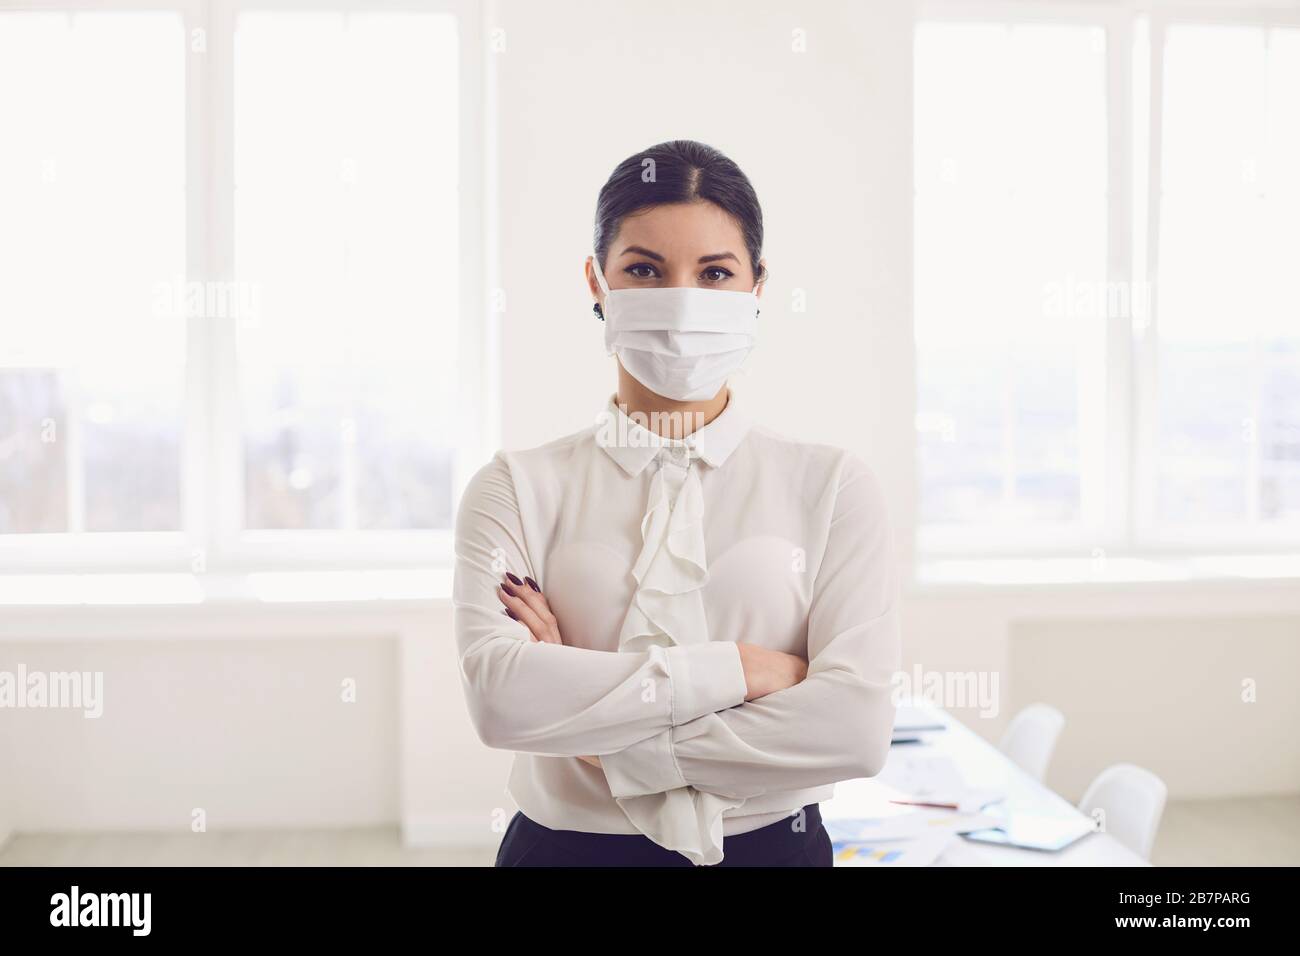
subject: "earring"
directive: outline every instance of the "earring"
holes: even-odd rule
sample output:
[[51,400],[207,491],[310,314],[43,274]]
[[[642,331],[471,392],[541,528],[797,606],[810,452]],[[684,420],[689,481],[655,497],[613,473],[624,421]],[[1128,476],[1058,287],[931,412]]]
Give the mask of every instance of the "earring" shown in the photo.
[[596,317],[603,321],[604,321],[604,316],[599,302],[595,302],[593,305],[593,311]]

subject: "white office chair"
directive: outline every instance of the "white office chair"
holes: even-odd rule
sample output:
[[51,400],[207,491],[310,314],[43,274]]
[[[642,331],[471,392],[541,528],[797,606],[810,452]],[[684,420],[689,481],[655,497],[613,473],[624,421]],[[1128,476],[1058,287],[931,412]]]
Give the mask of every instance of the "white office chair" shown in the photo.
[[1088,788],[1079,804],[1079,809],[1091,817],[1100,809],[1102,823],[1105,830],[1144,859],[1148,860],[1158,829],[1167,797],[1167,787],[1157,775],[1143,768],[1129,764],[1115,764],[1103,770]]
[[1060,711],[1046,704],[1038,703],[1024,708],[1012,718],[999,743],[999,749],[1037,781],[1043,782],[1057,741],[1065,722],[1065,717]]

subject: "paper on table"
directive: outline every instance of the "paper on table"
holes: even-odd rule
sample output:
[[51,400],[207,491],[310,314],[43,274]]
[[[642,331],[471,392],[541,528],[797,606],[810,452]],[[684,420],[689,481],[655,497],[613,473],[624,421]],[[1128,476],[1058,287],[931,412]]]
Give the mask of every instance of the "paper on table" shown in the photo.
[[911,839],[937,833],[959,834],[994,827],[1000,822],[998,817],[982,813],[964,813],[948,810],[925,809],[877,818],[843,819],[824,820],[824,825],[833,842],[893,841]]
[[857,842],[843,843],[833,843],[833,861],[835,866],[867,866],[912,867],[932,865],[956,837],[952,832],[930,833],[911,840],[883,842],[877,844]]
[[960,867],[983,866],[987,865],[987,861],[974,846],[967,839],[954,839],[947,844],[941,856],[933,865],[947,867]]
[[987,789],[964,789],[955,791],[939,791],[921,796],[900,798],[900,805],[915,805],[922,806],[937,804],[950,811],[971,814],[979,812],[1003,799],[1004,795],[1002,791]]
[[895,734],[924,732],[936,732],[946,729],[945,724],[928,711],[910,705],[900,705],[896,710],[893,730]]
[[875,779],[904,794],[901,798],[919,802],[955,804],[959,812],[974,813],[1004,797],[1002,791],[967,787],[955,763],[947,756],[924,753],[908,753],[894,751],[880,774]]
[[959,788],[963,785],[963,779],[954,761],[948,756],[923,751],[910,752],[901,751],[891,752],[889,759],[875,779],[910,794],[921,794],[937,790],[949,790]]

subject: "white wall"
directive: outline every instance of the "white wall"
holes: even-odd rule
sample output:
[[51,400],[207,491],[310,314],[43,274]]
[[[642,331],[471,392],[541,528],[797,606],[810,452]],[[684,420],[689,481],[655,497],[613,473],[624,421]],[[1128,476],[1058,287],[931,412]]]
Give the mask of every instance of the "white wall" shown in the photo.
[[[1068,719],[1047,775],[1050,787],[1076,801],[1096,774],[1113,762],[1133,762],[1147,767],[1166,780],[1173,800],[1300,792],[1300,751],[1294,733],[1300,722],[1300,701],[1293,692],[1300,666],[1300,589],[1291,582],[1229,582],[1225,583],[1101,586],[918,589],[906,603],[905,668],[956,672],[993,671],[1001,687],[996,714],[985,716],[975,707],[953,707],[954,714],[987,739],[997,741],[1013,713],[1032,703],[1044,701],[1060,709]],[[1254,701],[1242,697],[1244,680],[1255,681]]]
[[[189,828],[193,810],[204,810],[210,830],[268,825],[319,826],[390,821],[397,812],[397,710],[395,656],[391,640],[325,639],[306,644],[272,638],[242,639],[236,631],[214,641],[156,639],[104,644],[40,643],[3,655],[6,661],[16,658],[32,670],[102,672],[105,690],[103,715],[92,719],[75,710],[24,710],[11,713],[13,759],[28,784],[16,789],[14,812],[25,830],[125,828]],[[345,678],[357,682],[357,702],[344,703],[340,692]]]
[[1300,700],[1293,691],[1300,671],[1300,645],[1296,617],[1225,618],[1170,615],[1152,620],[1043,622],[1029,619],[1011,627],[1011,681],[1022,701],[1049,700],[1069,715],[1048,780],[1057,791],[1079,797],[1097,768],[1116,761],[1134,762],[1158,773],[1177,797],[1190,798],[1242,793],[1291,793],[1300,782],[1300,751],[1295,738],[1300,722]]
[[11,805],[14,795],[15,764],[10,753],[11,734],[2,726],[0,726],[0,850],[8,841],[15,830],[15,819]]
[[[730,153],[753,178],[766,212],[770,269],[761,338],[743,387],[770,428],[851,447],[874,465],[890,499],[905,564],[914,520],[911,350],[910,5],[902,0],[836,3],[671,1],[656,4],[499,0],[485,24],[505,29],[506,50],[493,56],[498,103],[499,283],[508,296],[499,331],[503,445],[533,445],[589,424],[615,381],[581,275],[597,190],[615,164],[639,148],[668,138],[697,137]],[[95,616],[61,617],[57,640],[15,642],[15,621],[0,609],[0,666],[22,654],[32,667],[95,662],[121,687],[115,718],[92,729],[77,719],[0,719],[0,744],[11,742],[11,822],[20,829],[188,828],[188,807],[211,803],[210,826],[363,824],[400,818],[413,841],[490,842],[509,801],[504,792],[509,756],[480,746],[465,715],[445,603],[389,627],[385,613],[353,609],[346,632],[328,609],[224,628],[179,615],[169,625],[149,611],[149,640],[141,642],[127,610],[115,611],[109,641]],[[1300,790],[1294,706],[1273,700],[1250,715],[1214,696],[1240,675],[1294,676],[1300,601],[1282,584],[1220,589],[1151,588],[910,592],[904,608],[908,668],[998,671],[1005,697],[996,719],[958,710],[984,736],[996,738],[1012,710],[1042,696],[1062,706],[1070,720],[1051,781],[1072,798],[1102,765],[1135,758],[1166,774],[1174,797]],[[365,703],[347,711],[330,698],[345,672],[361,678]],[[1138,722],[1143,687],[1160,719]],[[790,51],[795,29],[807,31],[807,53]],[[790,310],[794,289],[806,290],[807,312]],[[1222,620],[1185,629],[1183,621],[1212,615]]]
[[0,711],[0,818],[16,831],[190,830],[193,810],[203,809],[209,831],[266,827],[366,826],[400,822],[412,842],[490,842],[493,824],[508,810],[502,789],[510,756],[479,746],[464,707],[450,625],[450,603],[443,601],[325,602],[264,606],[237,604],[177,607],[74,607],[51,611],[11,608],[0,611],[0,670],[54,673],[77,671],[103,675],[102,715],[86,719],[79,710],[46,708]]

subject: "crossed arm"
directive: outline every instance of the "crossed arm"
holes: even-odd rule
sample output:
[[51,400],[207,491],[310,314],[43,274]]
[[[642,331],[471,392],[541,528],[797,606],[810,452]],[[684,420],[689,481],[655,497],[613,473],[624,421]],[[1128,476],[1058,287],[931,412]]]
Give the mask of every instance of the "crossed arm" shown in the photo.
[[855,459],[847,457],[835,491],[834,512],[809,614],[807,678],[771,693],[754,694],[738,644],[713,641],[626,654],[569,647],[533,633],[552,626],[533,610],[538,593],[507,595],[498,590],[506,572],[537,578],[528,561],[509,467],[499,455],[476,475],[465,494],[457,521],[454,597],[458,651],[471,719],[487,745],[516,751],[579,757],[598,755],[613,796],[631,798],[687,787],[741,800],[767,791],[799,789],[877,773],[887,753],[893,714],[890,679],[899,666],[899,632],[892,548],[880,492],[873,476]]

